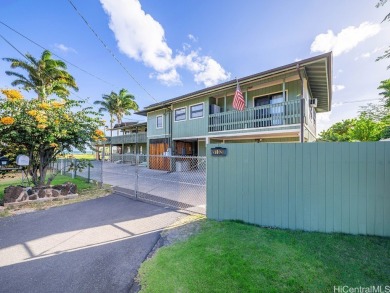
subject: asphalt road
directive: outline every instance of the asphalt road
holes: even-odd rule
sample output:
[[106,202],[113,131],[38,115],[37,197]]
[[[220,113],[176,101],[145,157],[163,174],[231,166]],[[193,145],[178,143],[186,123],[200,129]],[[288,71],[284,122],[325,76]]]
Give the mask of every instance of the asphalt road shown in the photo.
[[171,224],[182,215],[164,208],[133,200],[117,195],[111,196],[36,212],[0,219],[0,292],[32,292],[128,292],[139,267],[158,239],[160,230]]

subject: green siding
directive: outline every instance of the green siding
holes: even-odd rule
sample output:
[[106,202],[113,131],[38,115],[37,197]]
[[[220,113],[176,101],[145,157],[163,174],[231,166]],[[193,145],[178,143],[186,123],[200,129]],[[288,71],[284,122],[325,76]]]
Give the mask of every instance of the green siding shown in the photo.
[[206,156],[206,142],[204,141],[198,141],[198,155],[201,156]]
[[[194,137],[199,137],[207,135],[208,127],[209,103],[209,97],[203,97],[184,102],[178,103],[173,104],[173,109],[176,109],[184,107],[186,108],[186,121],[173,122],[173,139],[177,138]],[[204,103],[203,114],[203,118],[190,119],[190,106],[200,103]]]
[[[262,96],[273,93],[282,92],[283,88],[283,84],[281,82],[281,84],[265,88],[263,88],[248,92],[248,107],[254,107],[254,97]],[[287,92],[287,96],[286,97],[288,101],[295,100],[300,98],[301,90],[301,81],[299,80],[295,80],[297,81],[288,82],[285,87]]]
[[[207,216],[212,219],[223,220],[229,219],[240,220],[259,225],[302,230],[385,236],[390,236],[390,192],[390,143],[383,142],[349,143],[271,144],[257,143],[235,144],[212,144],[207,146],[208,167],[207,174]],[[225,157],[212,157],[209,149],[216,146],[226,147],[229,154]]]
[[[169,110],[157,110],[159,111],[149,112],[147,116],[147,127],[148,139],[159,138],[168,137],[169,135],[170,128],[169,127],[170,123],[169,119],[170,115]],[[163,115],[163,128],[156,129],[156,117],[162,115]]]

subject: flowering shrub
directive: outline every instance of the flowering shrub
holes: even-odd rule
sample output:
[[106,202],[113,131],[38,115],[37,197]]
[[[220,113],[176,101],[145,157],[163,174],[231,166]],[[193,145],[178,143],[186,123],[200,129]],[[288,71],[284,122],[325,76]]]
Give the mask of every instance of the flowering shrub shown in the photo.
[[23,99],[23,95],[17,90],[11,89],[1,89],[0,91],[6,96],[9,101],[14,102],[18,101]]
[[11,117],[2,117],[0,121],[2,124],[7,125],[12,125],[15,121],[15,119]]
[[[97,114],[89,108],[85,108],[81,109],[82,102],[71,100],[65,102],[53,100],[47,100],[43,102],[36,99],[28,100],[23,98],[22,94],[16,90],[0,90],[6,98],[0,97],[0,132],[1,142],[10,149],[29,155],[31,164],[28,167],[28,172],[32,180],[35,185],[43,185],[47,183],[45,179],[48,166],[59,155],[65,152],[70,152],[75,148],[84,151],[88,145],[90,147],[93,140],[100,140],[104,139],[104,133],[97,128],[103,125]],[[77,112],[73,109],[79,109]]]

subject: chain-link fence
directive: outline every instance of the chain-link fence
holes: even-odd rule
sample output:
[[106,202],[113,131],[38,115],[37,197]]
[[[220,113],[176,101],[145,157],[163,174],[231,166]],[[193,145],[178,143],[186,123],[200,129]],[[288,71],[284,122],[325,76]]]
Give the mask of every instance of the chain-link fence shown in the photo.
[[92,161],[85,163],[81,166],[80,162],[86,162],[86,161],[74,159],[59,159],[55,162],[51,164],[51,169],[57,172],[62,175],[68,176],[72,178],[84,178],[88,182],[94,181],[99,183],[103,183],[102,176],[102,169],[101,165],[102,165],[100,161]]
[[159,204],[175,208],[185,209],[199,213],[205,213],[206,195],[206,157],[172,156],[163,156],[145,155],[127,154],[122,156],[123,160],[117,163],[103,162],[103,182],[114,186],[115,191],[134,198]]
[[69,176],[73,178],[78,177],[84,178],[88,181],[92,180],[101,183],[112,185],[115,192],[138,199],[170,207],[182,209],[204,214],[206,205],[206,157],[174,156],[164,156],[128,154],[124,154],[119,161],[114,162],[104,161],[91,161],[91,166],[87,166],[82,170],[73,167],[78,165],[78,160],[74,159],[61,159],[54,163],[54,168],[61,174]]

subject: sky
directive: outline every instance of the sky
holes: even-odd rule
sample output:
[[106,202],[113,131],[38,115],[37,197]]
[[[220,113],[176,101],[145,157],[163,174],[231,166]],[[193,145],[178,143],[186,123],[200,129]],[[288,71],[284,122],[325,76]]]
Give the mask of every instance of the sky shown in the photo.
[[[374,62],[390,44],[390,22],[380,23],[390,9],[390,2],[379,8],[374,7],[377,1],[361,0],[321,0],[269,1],[247,0],[197,0],[163,0],[0,0],[0,58],[9,57],[23,59],[19,52],[29,53],[38,58],[43,50],[33,42],[51,51],[68,62],[68,70],[75,78],[79,88],[79,92],[72,92],[71,97],[77,100],[87,99],[87,105],[91,105],[105,94],[125,88],[134,95],[141,109],[150,104],[179,96],[230,80],[247,76],[331,51],[333,52],[333,92],[332,111],[317,115],[317,133],[342,120],[355,117],[360,107],[370,102],[376,103],[380,97],[378,87],[381,80],[389,79],[390,71],[386,69],[390,63],[390,59]],[[4,73],[9,69],[9,63],[0,59],[0,88],[9,88],[13,79]],[[125,117],[124,121],[146,121],[144,116],[133,115]],[[34,98],[35,94],[31,92],[24,95]],[[28,40],[19,35],[15,31],[29,38]]]

